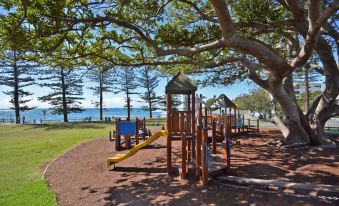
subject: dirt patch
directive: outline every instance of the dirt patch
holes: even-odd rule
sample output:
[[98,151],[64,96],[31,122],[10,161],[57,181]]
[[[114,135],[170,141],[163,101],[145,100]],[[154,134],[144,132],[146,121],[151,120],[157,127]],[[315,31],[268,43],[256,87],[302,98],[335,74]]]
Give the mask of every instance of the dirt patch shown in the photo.
[[[338,205],[339,201],[331,200],[323,200],[316,198],[291,196],[286,192],[296,193],[300,191],[288,191],[276,193],[267,193],[249,188],[230,187],[224,184],[211,181],[208,186],[203,187],[195,182],[190,182],[179,177],[169,177],[166,173],[166,138],[160,138],[150,146],[140,151],[132,157],[118,164],[115,170],[109,170],[106,166],[106,159],[116,154],[113,143],[104,138],[85,143],[62,156],[50,165],[45,174],[51,188],[56,192],[58,204],[63,205],[289,205]],[[337,184],[339,177],[339,149],[326,149],[309,152],[301,150],[292,150],[278,149],[272,144],[282,136],[276,131],[265,131],[260,135],[253,135],[239,138],[241,145],[233,145],[232,158],[232,175],[268,179],[273,179],[298,182],[304,182],[330,184]],[[180,163],[180,142],[173,142],[173,161]],[[326,194],[333,196],[339,197],[339,194]]]

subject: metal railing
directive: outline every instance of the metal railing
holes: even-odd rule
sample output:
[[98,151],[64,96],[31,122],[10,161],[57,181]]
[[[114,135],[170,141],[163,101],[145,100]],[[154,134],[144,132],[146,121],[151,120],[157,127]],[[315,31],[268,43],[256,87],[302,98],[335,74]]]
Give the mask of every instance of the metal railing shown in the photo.
[[334,133],[339,134],[339,118],[337,117],[333,118],[332,118],[328,120],[325,124],[325,131],[329,133]]

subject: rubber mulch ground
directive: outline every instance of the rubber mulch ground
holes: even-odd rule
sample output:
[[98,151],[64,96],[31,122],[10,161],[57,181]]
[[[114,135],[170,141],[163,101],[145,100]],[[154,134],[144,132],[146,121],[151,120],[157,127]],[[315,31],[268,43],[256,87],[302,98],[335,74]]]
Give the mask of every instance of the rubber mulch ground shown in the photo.
[[[166,139],[161,137],[150,146],[140,151],[132,157],[118,164],[114,171],[106,168],[106,159],[115,155],[114,143],[104,138],[82,144],[59,158],[50,165],[46,172],[46,177],[50,188],[56,192],[58,205],[249,205],[253,206],[258,205],[339,205],[339,200],[323,200],[315,196],[324,195],[332,197],[339,197],[339,194],[288,190],[272,193],[268,191],[275,191],[275,188],[258,188],[254,187],[246,188],[235,187],[214,181],[210,181],[207,187],[203,187],[199,183],[181,179],[180,177],[169,177],[166,172]],[[311,150],[279,149],[273,144],[283,136],[276,130],[266,130],[258,134],[239,137],[240,145],[234,145],[232,149],[232,166],[230,175],[266,179],[273,179],[297,182],[305,182],[338,185],[339,179],[339,149],[321,149]],[[180,164],[180,142],[173,142],[173,161]],[[297,197],[293,194],[305,195],[308,197]]]

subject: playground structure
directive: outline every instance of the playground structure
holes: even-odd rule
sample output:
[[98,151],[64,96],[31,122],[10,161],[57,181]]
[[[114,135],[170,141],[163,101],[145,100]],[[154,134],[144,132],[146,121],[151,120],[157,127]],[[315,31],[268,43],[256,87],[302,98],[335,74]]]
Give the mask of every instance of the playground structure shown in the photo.
[[[181,178],[193,177],[201,179],[203,184],[207,183],[208,178],[221,174],[230,169],[231,161],[231,141],[232,129],[236,131],[242,131],[235,125],[237,120],[230,115],[226,115],[223,111],[219,116],[211,120],[212,125],[208,125],[207,114],[207,106],[205,109],[205,118],[202,114],[203,109],[202,94],[198,100],[198,118],[196,118],[196,100],[195,93],[197,89],[196,84],[184,74],[180,72],[168,82],[165,89],[167,109],[167,129],[150,136],[147,140],[143,137],[143,142],[139,143],[139,130],[140,126],[139,119],[134,122],[117,120],[115,137],[116,143],[116,150],[121,149],[121,136],[124,136],[126,143],[126,148],[130,148],[130,136],[135,135],[135,145],[130,151],[125,154],[117,154],[113,157],[107,159],[107,165],[114,165],[133,155],[142,148],[150,144],[161,136],[167,137],[166,143],[167,161],[167,171],[169,175],[176,174],[178,169],[181,170]],[[181,141],[181,165],[179,168],[172,166],[172,141]],[[183,109],[173,107],[172,100],[172,95],[183,95],[184,102]],[[217,154],[217,146],[220,146],[224,154]],[[235,111],[237,110],[236,105],[232,104]],[[212,143],[212,153],[210,150],[210,143]],[[209,137],[209,133],[212,129],[212,136]],[[222,143],[217,145],[217,141]],[[217,121],[219,122],[217,129]],[[228,108],[226,104],[225,108]]]
[[107,166],[109,166],[113,164],[115,168],[115,163],[121,162],[122,161],[132,156],[138,152],[141,149],[146,146],[150,144],[157,139],[162,136],[167,136],[166,131],[160,131],[151,136],[146,140],[142,140],[144,141],[140,143],[138,143],[130,150],[125,154],[118,154],[111,158],[108,158],[107,161]]
[[[115,150],[117,151],[125,149],[130,149],[131,147],[131,143],[132,137],[134,137],[135,145],[139,144],[140,137],[144,142],[146,138],[147,138],[151,136],[151,132],[146,127],[146,119],[141,120],[137,118],[134,122],[130,121],[130,109],[131,107],[130,102],[130,98],[128,98],[127,101],[127,108],[128,114],[126,120],[122,120],[121,118],[115,119],[115,127],[116,125],[115,131],[113,131],[113,139],[110,131],[109,136],[110,141],[115,141]],[[125,147],[121,147],[123,143],[125,143]]]
[[[215,98],[205,104],[205,114],[202,118],[205,124],[208,125],[208,129],[212,131],[213,140],[222,141],[225,135],[231,139],[231,140],[238,135],[250,132],[259,132],[259,120],[244,119],[244,115],[240,114],[240,108],[234,103],[225,95],[221,94],[218,98]],[[212,111],[218,109],[219,109],[219,115],[213,115]],[[213,152],[215,152],[214,147],[213,148]],[[215,142],[212,143],[215,145]]]
[[[224,136],[226,144],[222,146],[225,151],[225,156],[222,158],[209,152],[209,144],[208,129],[207,125],[204,125],[200,118],[196,121],[195,110],[196,102],[195,93],[197,89],[196,84],[192,81],[184,74],[179,72],[178,74],[173,77],[171,81],[168,82],[165,89],[167,98],[167,170],[170,175],[174,172],[175,169],[172,164],[172,141],[181,141],[181,174],[182,178],[186,178],[190,176],[198,177],[202,180],[203,184],[207,183],[208,178],[224,172],[226,168],[230,168],[230,148],[229,139]],[[172,95],[184,95],[186,102],[184,102],[184,108],[181,112],[176,108],[172,108]],[[198,110],[199,112],[199,117],[201,117],[202,109],[202,103],[200,102]]]
[[[133,138],[136,146],[140,142],[140,138],[144,141],[146,140],[145,139],[151,136],[151,132],[146,127],[146,122],[145,118],[141,120],[137,118],[136,119],[135,121],[129,121],[127,118],[126,120],[116,119],[115,124],[116,128],[113,132],[114,139],[113,140],[110,136],[110,141],[115,140],[115,150],[117,151],[125,149],[130,149],[132,144],[132,137],[135,137]],[[125,143],[125,147],[121,146]]]

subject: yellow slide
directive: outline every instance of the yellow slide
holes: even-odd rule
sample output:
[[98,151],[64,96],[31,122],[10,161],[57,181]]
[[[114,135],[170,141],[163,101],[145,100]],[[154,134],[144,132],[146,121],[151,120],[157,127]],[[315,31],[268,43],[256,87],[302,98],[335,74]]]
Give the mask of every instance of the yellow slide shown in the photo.
[[142,142],[135,146],[125,154],[116,154],[114,157],[110,158],[107,159],[107,165],[109,166],[115,163],[121,162],[122,161],[132,156],[136,153],[142,148],[150,144],[154,141],[161,136],[167,136],[167,130],[163,130],[163,131],[158,132],[153,135],[146,140]]

